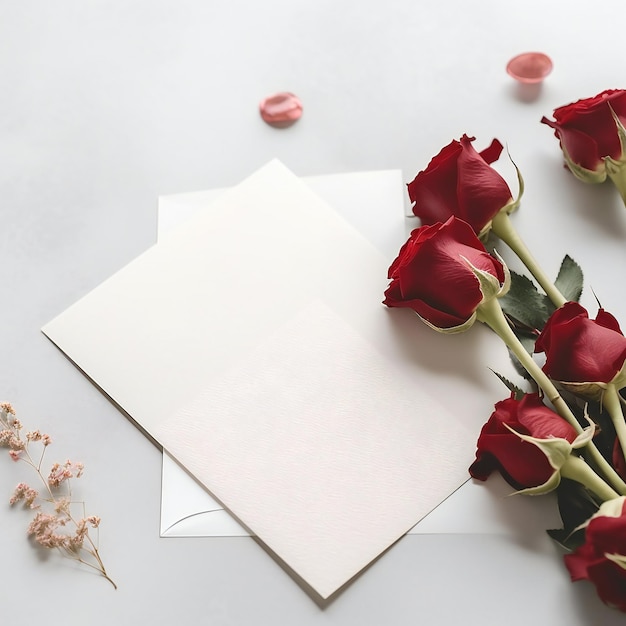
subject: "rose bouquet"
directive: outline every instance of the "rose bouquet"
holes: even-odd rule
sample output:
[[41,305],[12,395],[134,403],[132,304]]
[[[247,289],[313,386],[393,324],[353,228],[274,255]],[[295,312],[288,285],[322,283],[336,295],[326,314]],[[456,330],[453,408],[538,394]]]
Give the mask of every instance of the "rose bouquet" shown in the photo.
[[[567,255],[554,282],[548,278],[515,229],[510,215],[519,207],[524,188],[522,176],[516,165],[519,193],[515,199],[508,184],[491,165],[500,157],[503,147],[497,140],[480,153],[473,146],[474,139],[465,135],[444,147],[407,187],[420,227],[413,231],[389,269],[390,282],[383,301],[389,307],[410,307],[425,324],[442,333],[464,332],[477,322],[487,324],[505,343],[521,379],[518,384],[498,375],[508,389],[508,396],[498,401],[478,437],[476,458],[469,469],[471,477],[484,481],[495,470],[520,494],[538,495],[556,491],[563,528],[547,531],[567,551],[564,560],[573,581],[591,580],[603,602],[626,612],[626,423],[622,409],[626,401],[621,391],[626,388],[626,340],[615,317],[599,305],[594,319],[579,302],[583,284],[582,269]],[[578,179],[596,184],[610,178],[626,201],[626,90],[611,90],[553,111],[555,120],[541,119],[555,130],[567,166]],[[524,264],[530,276],[512,272],[495,250],[503,241]]]

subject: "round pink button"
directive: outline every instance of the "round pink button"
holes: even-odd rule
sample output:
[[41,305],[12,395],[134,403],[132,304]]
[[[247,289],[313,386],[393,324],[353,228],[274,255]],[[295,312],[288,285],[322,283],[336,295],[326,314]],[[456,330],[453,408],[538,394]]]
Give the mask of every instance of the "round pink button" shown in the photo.
[[506,69],[509,75],[521,83],[539,83],[552,71],[553,65],[552,61],[546,54],[539,52],[526,52],[513,57],[508,63]]
[[294,123],[301,117],[303,108],[300,99],[290,92],[282,92],[271,95],[265,98],[260,102],[259,107],[260,113],[263,120],[270,125],[277,127],[287,127]]

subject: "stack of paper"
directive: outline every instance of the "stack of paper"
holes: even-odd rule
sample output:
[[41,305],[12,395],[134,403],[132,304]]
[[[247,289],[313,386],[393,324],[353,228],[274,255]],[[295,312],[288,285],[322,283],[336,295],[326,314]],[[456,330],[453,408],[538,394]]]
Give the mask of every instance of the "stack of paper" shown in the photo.
[[477,433],[427,392],[423,384],[424,364],[413,357],[423,329],[409,310],[388,310],[381,304],[390,259],[280,163],[275,160],[183,221],[158,243],[51,322],[42,330],[107,394],[299,578],[323,598],[329,597],[384,551],[467,479],[467,455],[453,452],[472,450]]

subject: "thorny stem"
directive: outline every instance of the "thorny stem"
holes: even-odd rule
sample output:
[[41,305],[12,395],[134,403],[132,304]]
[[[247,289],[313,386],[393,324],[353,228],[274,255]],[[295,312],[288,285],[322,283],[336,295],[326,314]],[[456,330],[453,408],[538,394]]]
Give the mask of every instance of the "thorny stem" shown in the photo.
[[567,478],[574,480],[585,486],[605,501],[611,500],[620,496],[614,490],[594,472],[592,468],[579,457],[570,455],[560,470],[561,476]]
[[513,226],[508,213],[501,211],[492,219],[492,232],[507,244],[524,264],[540,285],[557,309],[566,302],[566,299],[555,286],[542,269],[532,255],[527,247]]
[[[510,327],[504,315],[499,302],[495,297],[480,305],[477,311],[477,319],[486,324],[498,335],[511,350],[539,386],[560,415],[575,429],[577,433],[581,433],[583,429],[552,382],[528,353]],[[613,487],[622,495],[626,495],[626,484],[601,454],[591,440],[585,447],[597,469],[601,472]]]
[[616,432],[619,443],[625,458],[626,458],[626,425],[620,401],[619,392],[614,384],[609,383],[602,396],[602,402],[608,412]]

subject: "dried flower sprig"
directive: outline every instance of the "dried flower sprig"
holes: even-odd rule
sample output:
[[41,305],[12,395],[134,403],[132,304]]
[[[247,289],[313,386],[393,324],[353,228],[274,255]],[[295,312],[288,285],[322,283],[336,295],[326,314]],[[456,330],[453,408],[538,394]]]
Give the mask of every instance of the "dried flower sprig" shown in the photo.
[[[82,463],[67,460],[63,464],[53,463],[46,477],[42,468],[45,453],[52,441],[50,436],[37,430],[27,432],[22,436],[23,427],[10,403],[0,403],[0,446],[9,448],[9,455],[15,461],[21,461],[31,466],[40,478],[44,486],[42,494],[24,482],[17,485],[9,501],[11,506],[21,502],[24,507],[35,510],[35,515],[28,528],[27,533],[36,543],[45,548],[58,549],[62,555],[97,571],[117,589],[117,585],[108,575],[98,551],[97,543],[90,534],[90,530],[99,529],[100,518],[96,516],[84,516],[84,503],[73,502],[70,479],[81,477],[84,467]],[[79,518],[72,513],[72,506],[80,504],[83,508],[83,515]],[[33,443],[42,448],[37,460],[30,454]]]

